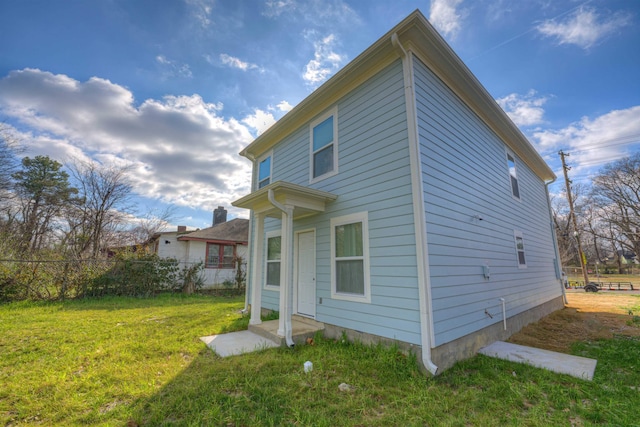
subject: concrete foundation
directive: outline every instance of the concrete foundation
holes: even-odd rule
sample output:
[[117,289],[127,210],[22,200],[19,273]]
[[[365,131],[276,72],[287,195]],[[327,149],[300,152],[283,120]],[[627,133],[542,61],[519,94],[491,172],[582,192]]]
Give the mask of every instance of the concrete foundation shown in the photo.
[[496,341],[503,341],[529,324],[537,321],[551,313],[564,307],[563,298],[560,296],[555,299],[520,314],[507,318],[507,329],[504,330],[503,322],[499,322],[476,332],[444,344],[432,349],[432,359],[438,368],[438,373],[451,367],[458,361],[473,357],[482,348]]

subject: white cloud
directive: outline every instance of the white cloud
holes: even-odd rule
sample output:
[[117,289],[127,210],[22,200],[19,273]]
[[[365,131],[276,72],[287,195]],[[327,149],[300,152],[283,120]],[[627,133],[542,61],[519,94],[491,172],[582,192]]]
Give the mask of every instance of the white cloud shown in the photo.
[[451,38],[455,38],[461,28],[461,23],[467,12],[457,10],[457,7],[461,4],[463,0],[431,0],[429,20],[440,33]]
[[199,95],[185,96],[167,96],[161,99],[148,99],[136,107],[131,91],[104,79],[94,77],[85,82],[35,69],[26,69],[12,72],[0,81],[0,113],[30,127],[33,132],[22,136],[31,143],[27,147],[35,154],[45,154],[62,161],[69,157],[85,158],[89,157],[132,167],[135,190],[139,195],[177,205],[194,207],[209,210],[220,204],[226,205],[250,191],[250,166],[237,153],[253,139],[249,129],[236,119],[221,117],[222,104],[206,103]]
[[203,28],[208,27],[211,23],[211,19],[210,19],[214,4],[214,0],[185,0],[185,3],[190,6],[193,15]]
[[343,0],[307,0],[300,2],[293,0],[268,0],[265,4],[263,15],[269,18],[275,18],[286,17],[293,20],[306,22],[325,29],[330,26],[336,25],[347,25],[352,26],[361,24],[361,20],[357,13]]
[[255,64],[250,63],[240,60],[239,58],[233,57],[227,54],[221,54],[220,59],[224,65],[228,65],[232,68],[236,68],[245,71],[253,69],[261,69]]
[[544,114],[543,105],[547,102],[547,97],[536,97],[536,91],[531,90],[525,95],[513,93],[497,100],[496,101],[514,122],[517,126],[530,126],[542,123]]
[[284,13],[295,10],[297,5],[295,0],[267,0],[265,4],[265,10],[263,14],[268,17],[277,17]]
[[[345,58],[333,50],[336,40],[335,34],[331,34],[314,42],[314,59],[308,62],[303,73],[303,78],[307,83],[315,86],[324,81],[339,69]],[[315,32],[309,32],[306,38],[311,38],[315,36]]]
[[180,64],[174,61],[168,59],[163,55],[159,55],[155,57],[157,62],[165,68],[163,74],[165,78],[177,76],[182,77],[191,78],[192,74],[191,70],[188,64]]
[[284,100],[282,101],[276,105],[277,109],[283,112],[287,112],[294,108],[293,107],[293,106],[286,101]]
[[556,20],[548,20],[541,23],[536,28],[542,35],[555,38],[558,44],[573,44],[585,49],[587,49],[596,44],[605,37],[625,26],[630,24],[631,20],[629,14],[617,13],[607,17],[601,17],[595,9],[587,7],[581,7],[569,16],[563,23]]
[[561,149],[571,154],[571,160],[574,173],[586,170],[592,167],[599,166],[627,155],[630,146],[634,144],[640,144],[640,106],[635,106],[624,110],[615,110],[590,120],[586,117],[562,129],[554,130],[538,130],[533,133],[537,148],[542,152],[555,152]]
[[256,130],[258,135],[262,134],[265,131],[275,123],[276,121],[272,114],[259,109],[255,109],[253,114],[246,117],[241,121],[255,130]]

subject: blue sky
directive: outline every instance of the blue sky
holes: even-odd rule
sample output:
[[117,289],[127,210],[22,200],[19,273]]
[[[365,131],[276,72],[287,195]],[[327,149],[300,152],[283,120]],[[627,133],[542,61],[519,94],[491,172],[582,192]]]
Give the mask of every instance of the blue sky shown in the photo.
[[250,192],[250,163],[237,152],[415,9],[420,9],[519,127],[561,178],[558,150],[568,151],[573,182],[584,181],[602,165],[637,151],[640,143],[640,0],[573,0],[394,0],[244,0],[4,0],[0,2],[0,118],[20,139],[30,155],[45,154],[61,161],[76,158],[130,166],[140,212],[176,206],[173,223],[199,228],[210,226],[212,210],[220,204],[230,209],[230,217],[248,217],[248,212],[232,208],[229,203]]

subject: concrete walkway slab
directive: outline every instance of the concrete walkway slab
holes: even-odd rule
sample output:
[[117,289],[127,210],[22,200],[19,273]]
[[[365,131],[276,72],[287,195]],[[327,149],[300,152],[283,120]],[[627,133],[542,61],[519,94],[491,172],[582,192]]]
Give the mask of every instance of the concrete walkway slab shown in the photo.
[[478,353],[488,356],[510,361],[527,364],[537,367],[547,369],[559,373],[567,374],[581,379],[592,380],[597,362],[597,360],[529,347],[500,341],[496,341],[488,346],[481,349]]
[[200,338],[204,343],[221,357],[225,357],[252,352],[268,348],[279,347],[279,344],[261,336],[249,331],[240,331],[231,333],[209,336]]

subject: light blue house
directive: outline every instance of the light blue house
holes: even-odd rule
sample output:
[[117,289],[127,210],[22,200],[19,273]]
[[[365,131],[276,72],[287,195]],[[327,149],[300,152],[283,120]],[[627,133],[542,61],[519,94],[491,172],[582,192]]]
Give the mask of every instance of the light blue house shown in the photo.
[[320,87],[240,153],[253,162],[253,192],[233,204],[251,210],[250,257],[248,272],[248,289],[252,324],[260,323],[260,308],[280,311],[279,334],[290,342],[292,316],[308,317],[324,323],[326,335],[339,336],[344,332],[358,339],[391,341],[417,352],[425,367],[434,374],[497,339],[505,339],[528,323],[564,306],[557,249],[551,223],[547,186],[555,179],[553,172],[499,106],[419,11],[414,12]]

